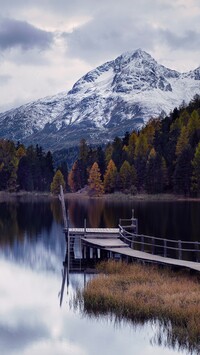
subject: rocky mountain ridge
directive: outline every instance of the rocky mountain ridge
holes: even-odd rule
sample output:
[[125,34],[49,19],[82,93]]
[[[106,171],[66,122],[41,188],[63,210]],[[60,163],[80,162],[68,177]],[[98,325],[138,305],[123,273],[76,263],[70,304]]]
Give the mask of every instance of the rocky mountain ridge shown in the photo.
[[122,136],[126,130],[138,129],[152,117],[156,117],[167,114],[184,101],[188,103],[196,94],[200,94],[200,68],[184,73],[169,69],[159,64],[147,53],[140,49],[135,51],[122,54],[113,61],[107,62],[86,74],[74,84],[73,88],[67,93],[62,93],[27,104],[15,109],[0,114],[0,136],[22,142],[26,144],[34,144],[38,143],[46,149],[55,150],[79,144],[80,138],[84,137],[90,143],[95,144],[104,143],[117,135]]

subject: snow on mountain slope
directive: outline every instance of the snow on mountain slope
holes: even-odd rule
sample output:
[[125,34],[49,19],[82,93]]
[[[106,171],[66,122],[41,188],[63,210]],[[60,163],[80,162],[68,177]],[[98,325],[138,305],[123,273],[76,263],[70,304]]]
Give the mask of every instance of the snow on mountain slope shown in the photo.
[[22,141],[27,144],[40,143],[46,148],[54,150],[79,143],[80,137],[84,137],[91,143],[104,142],[116,135],[121,135],[127,130],[141,127],[149,118],[168,113],[181,104],[183,100],[187,103],[192,99],[195,94],[200,94],[200,67],[187,73],[180,73],[160,65],[147,53],[139,49],[135,51],[122,54],[114,60],[106,63],[89,72],[75,83],[71,91],[31,103],[9,111],[0,115],[0,136]]

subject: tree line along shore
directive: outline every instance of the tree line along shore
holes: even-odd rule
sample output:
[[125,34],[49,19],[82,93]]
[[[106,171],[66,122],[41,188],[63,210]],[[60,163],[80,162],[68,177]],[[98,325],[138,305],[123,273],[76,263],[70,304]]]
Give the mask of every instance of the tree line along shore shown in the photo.
[[62,185],[65,191],[69,193],[84,192],[90,196],[100,196],[104,194],[122,193],[129,195],[148,195],[166,194],[190,197],[200,197],[200,96],[196,95],[189,105],[182,104],[179,109],[175,108],[165,119],[151,119],[140,131],[126,132],[122,138],[117,137],[111,142],[104,146],[89,146],[84,138],[80,141],[77,159],[68,165],[68,155],[63,153],[62,159],[59,163],[53,159],[51,151],[46,152],[39,145],[26,147],[22,144],[3,139],[0,140],[0,191],[18,192],[17,191],[51,192],[55,194],[59,193],[59,186]]

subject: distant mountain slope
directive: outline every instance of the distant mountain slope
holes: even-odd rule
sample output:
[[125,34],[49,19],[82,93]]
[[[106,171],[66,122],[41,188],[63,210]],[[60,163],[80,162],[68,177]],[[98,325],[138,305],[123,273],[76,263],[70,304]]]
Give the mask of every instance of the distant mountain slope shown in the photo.
[[29,144],[39,143],[47,149],[55,150],[70,146],[77,145],[81,137],[86,138],[89,143],[103,143],[117,135],[122,135],[125,131],[140,127],[150,118],[169,113],[175,107],[180,105],[184,99],[187,104],[195,94],[200,94],[200,67],[187,73],[180,73],[160,65],[147,53],[139,49],[132,52],[123,54],[112,61],[106,63],[89,72],[74,84],[73,88],[68,93],[64,93],[43,99],[0,114],[0,136]]

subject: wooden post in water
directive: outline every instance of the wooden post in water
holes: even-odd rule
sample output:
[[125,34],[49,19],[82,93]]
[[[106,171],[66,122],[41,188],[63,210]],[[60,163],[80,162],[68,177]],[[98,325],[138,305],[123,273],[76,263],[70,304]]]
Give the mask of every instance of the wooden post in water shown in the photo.
[[59,199],[61,203],[62,209],[63,218],[64,224],[65,235],[67,246],[67,287],[69,284],[69,277],[70,259],[70,241],[69,228],[69,224],[68,213],[66,213],[65,203],[64,198],[63,188],[61,184],[60,186],[60,192]]

